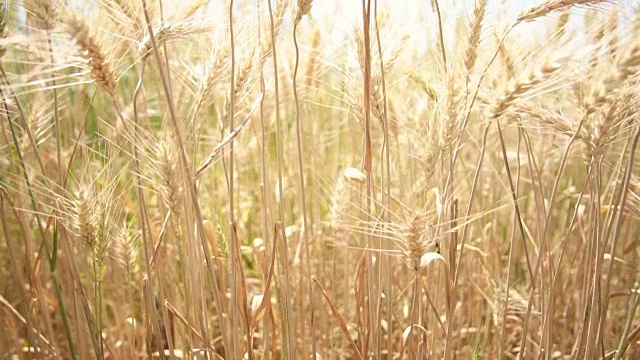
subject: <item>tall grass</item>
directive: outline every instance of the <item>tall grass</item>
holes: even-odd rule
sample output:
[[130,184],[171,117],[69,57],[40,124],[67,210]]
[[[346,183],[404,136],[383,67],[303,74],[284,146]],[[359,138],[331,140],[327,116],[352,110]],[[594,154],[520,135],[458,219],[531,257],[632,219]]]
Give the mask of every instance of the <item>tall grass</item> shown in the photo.
[[636,156],[640,132],[640,3],[625,1],[544,1],[514,14],[505,2],[478,0],[458,9],[439,0],[424,4],[357,2],[357,16],[348,19],[323,16],[322,1],[196,1],[103,0],[81,9],[51,0],[0,3],[0,234],[0,358],[126,359],[147,358],[268,359],[462,359],[636,359],[640,354],[640,242],[640,175]]

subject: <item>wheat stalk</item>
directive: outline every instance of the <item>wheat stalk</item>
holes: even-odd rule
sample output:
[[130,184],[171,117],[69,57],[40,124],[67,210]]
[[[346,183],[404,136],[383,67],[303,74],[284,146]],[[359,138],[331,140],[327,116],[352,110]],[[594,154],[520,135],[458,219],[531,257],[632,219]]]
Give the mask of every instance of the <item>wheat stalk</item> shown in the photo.
[[261,43],[260,46],[261,59],[260,59],[262,66],[266,61],[273,53],[274,46],[279,36],[280,30],[283,25],[286,12],[289,2],[289,0],[281,0],[277,2],[277,3],[273,12],[273,33],[271,37],[265,37]]

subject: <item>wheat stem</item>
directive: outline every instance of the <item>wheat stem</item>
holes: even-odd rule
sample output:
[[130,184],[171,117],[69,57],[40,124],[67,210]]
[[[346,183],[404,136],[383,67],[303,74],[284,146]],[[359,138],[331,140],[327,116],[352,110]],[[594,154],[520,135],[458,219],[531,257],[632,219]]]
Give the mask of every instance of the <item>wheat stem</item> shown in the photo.
[[[303,150],[299,100],[297,86],[297,77],[300,57],[299,52],[299,48],[296,34],[301,18],[310,11],[312,0],[298,0],[298,14],[294,22],[293,33],[293,38],[295,53],[295,61],[293,75],[293,88],[295,107],[296,135],[299,174],[300,196],[302,209],[304,234],[304,255],[306,259],[306,269],[308,279],[311,279],[311,256],[309,248],[310,238],[309,234],[314,232],[309,220],[305,188],[305,181],[303,161]],[[317,356],[317,347],[315,333],[315,310],[313,288],[310,281],[308,281],[308,296],[310,312],[309,316],[311,337],[311,355],[314,360]]]
[[290,360],[295,350],[293,342],[293,331],[291,317],[291,309],[290,298],[288,241],[283,224],[285,220],[284,213],[284,200],[283,196],[284,192],[283,181],[283,147],[282,124],[280,109],[279,75],[278,70],[278,64],[276,46],[276,28],[274,20],[274,14],[271,3],[271,0],[267,0],[268,6],[270,24],[271,46],[271,54],[273,58],[274,84],[276,129],[276,141],[277,167],[278,181],[277,185],[278,193],[278,221],[277,223],[280,227],[283,247],[281,251],[283,257],[281,265],[284,271],[284,287],[280,292],[280,301],[283,308],[283,338],[285,346],[285,358]]

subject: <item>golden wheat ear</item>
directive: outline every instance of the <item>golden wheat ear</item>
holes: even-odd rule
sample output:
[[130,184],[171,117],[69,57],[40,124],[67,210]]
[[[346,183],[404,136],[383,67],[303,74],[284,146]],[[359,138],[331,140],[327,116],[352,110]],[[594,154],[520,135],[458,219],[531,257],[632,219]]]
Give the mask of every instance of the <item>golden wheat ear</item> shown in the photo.
[[24,6],[27,13],[27,24],[35,29],[44,30],[52,30],[55,22],[58,5],[56,0],[24,0]]
[[310,11],[313,3],[313,0],[298,0],[297,3],[297,11],[295,21],[295,23],[297,23],[301,20],[303,16],[307,15]]
[[433,252],[436,248],[436,243],[434,239],[430,237],[430,231],[429,226],[426,221],[426,214],[420,213],[416,213],[412,217],[405,225],[404,233],[402,237],[402,246],[404,253],[405,264],[414,271],[419,271],[426,266],[423,262],[423,256],[428,253]]
[[565,63],[567,58],[563,56],[555,59],[549,59],[540,67],[532,71],[523,77],[511,82],[509,86],[505,89],[503,93],[490,107],[489,118],[496,119],[503,115],[512,107],[514,103],[528,92],[532,90],[558,72]]
[[594,89],[585,100],[585,114],[590,115],[597,111],[597,110],[618,93],[620,88],[626,80],[635,74],[640,64],[640,41],[635,41],[630,47],[625,54],[622,55],[608,73]]
[[161,185],[159,190],[159,194],[165,207],[176,217],[180,215],[184,194],[184,190],[180,183],[179,174],[179,165],[178,150],[174,141],[170,136],[165,139],[161,139],[154,148],[155,156],[155,160],[157,163],[157,169],[161,178]]
[[563,11],[575,6],[581,6],[583,7],[596,5],[596,4],[609,2],[609,0],[548,0],[548,1],[532,7],[520,13],[516,21],[519,22],[531,21],[546,16],[552,12]]
[[480,47],[480,37],[482,29],[482,23],[485,17],[488,1],[486,0],[478,0],[475,5],[474,12],[474,17],[470,27],[469,38],[468,37],[467,47],[464,58],[464,64],[468,74],[470,73],[474,67],[477,60],[479,47]]
[[111,95],[115,95],[116,82],[116,78],[108,61],[103,50],[93,34],[92,34],[88,25],[83,18],[76,14],[72,13],[68,13],[63,16],[63,21],[65,26],[65,30],[79,49],[79,55],[86,60],[94,79],[97,84]]

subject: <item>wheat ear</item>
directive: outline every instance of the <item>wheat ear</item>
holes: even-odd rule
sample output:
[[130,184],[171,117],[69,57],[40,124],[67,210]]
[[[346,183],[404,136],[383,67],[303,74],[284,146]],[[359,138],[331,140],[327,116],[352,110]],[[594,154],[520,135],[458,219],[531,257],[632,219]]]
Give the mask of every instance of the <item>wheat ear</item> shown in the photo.
[[636,73],[636,69],[640,66],[640,41],[635,41],[624,55],[618,60],[616,64],[609,73],[598,85],[585,100],[585,113],[588,117],[615,95],[623,82]]
[[522,77],[511,82],[511,83],[503,93],[490,107],[489,118],[494,119],[498,118],[504,114],[516,101],[526,93],[542,83],[546,79],[553,75],[561,68],[564,63],[565,58],[561,57],[554,60],[547,61],[539,68]]
[[29,16],[29,22],[34,28],[42,30],[49,30],[53,29],[55,18],[56,2],[51,0],[31,0],[24,2],[24,6]]
[[64,18],[65,30],[72,38],[80,50],[80,54],[88,63],[92,74],[97,84],[105,90],[111,95],[115,94],[116,78],[106,57],[95,37],[90,30],[84,19],[73,13],[69,13]]
[[520,13],[517,19],[517,22],[531,21],[545,16],[553,12],[566,10],[574,6],[589,6],[601,3],[608,2],[608,0],[548,0],[548,1],[530,8]]
[[310,11],[312,6],[313,0],[298,0],[297,3],[297,10],[296,17],[294,21],[297,23],[301,20],[303,16],[307,15]]
[[474,17],[471,26],[464,59],[464,63],[468,74],[474,67],[477,60],[479,46],[480,44],[480,36],[482,28],[482,22],[486,14],[486,10],[488,2],[487,0],[478,0],[475,5],[474,12]]

